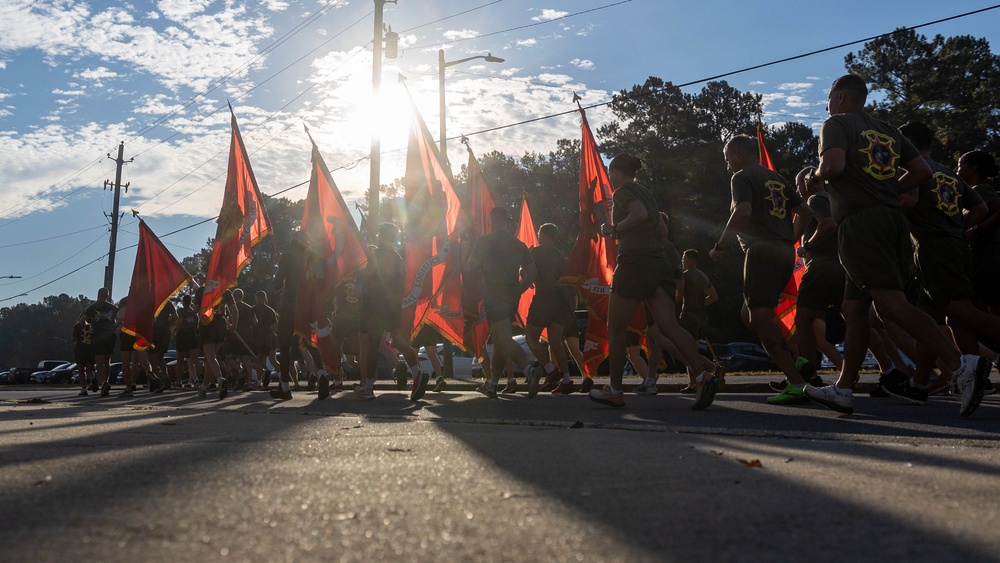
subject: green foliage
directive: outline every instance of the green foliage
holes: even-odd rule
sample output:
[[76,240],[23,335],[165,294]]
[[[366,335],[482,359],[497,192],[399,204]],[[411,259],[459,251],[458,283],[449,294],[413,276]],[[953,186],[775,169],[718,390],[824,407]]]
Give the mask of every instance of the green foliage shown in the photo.
[[932,152],[932,158],[954,165],[957,156],[970,150],[980,149],[995,153],[1000,152],[1000,115],[995,109],[1000,106],[1000,58],[992,52],[986,39],[965,36],[945,37],[938,35],[930,40],[912,30],[901,29],[888,36],[868,42],[859,52],[847,54],[845,64],[849,71],[865,78],[873,95],[869,95],[869,109],[877,116],[898,126],[908,121],[923,121],[935,131],[938,142]]
[[0,309],[0,371],[5,371],[13,367],[36,367],[39,361],[45,359],[59,359],[73,362],[73,350],[71,340],[73,327],[78,317],[94,301],[82,295],[74,298],[65,294],[45,297],[39,304],[21,304]]

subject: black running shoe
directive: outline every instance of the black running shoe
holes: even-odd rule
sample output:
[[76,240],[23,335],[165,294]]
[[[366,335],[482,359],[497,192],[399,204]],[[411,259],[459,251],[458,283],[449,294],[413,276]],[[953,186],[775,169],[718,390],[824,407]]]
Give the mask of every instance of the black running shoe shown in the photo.
[[103,397],[108,397],[110,393],[111,387],[111,386],[109,382],[105,382],[102,387],[101,389],[100,396]]
[[881,374],[877,384],[869,393],[870,397],[883,398],[891,396],[886,390],[886,386],[893,385],[897,386],[909,382],[909,376],[898,369],[894,368],[888,372]]
[[311,392],[315,390],[317,385],[318,379],[316,374],[310,374],[308,378],[307,390]]
[[584,376],[580,388],[580,393],[587,394],[593,389],[594,383],[592,378]]
[[221,400],[226,398],[228,394],[229,390],[229,383],[227,379],[223,378],[219,384],[219,399]]
[[328,377],[325,373],[319,377],[317,385],[318,389],[317,399],[322,400],[327,399],[330,395],[330,382]]
[[91,380],[90,387],[90,391],[95,393],[98,392],[99,388],[99,384],[96,377],[95,377]]
[[415,379],[416,386],[412,390],[410,396],[410,401],[419,401],[425,394],[430,377],[430,373],[418,373],[418,375]]
[[275,389],[270,391],[270,395],[273,399],[280,400],[288,400],[292,399],[291,391],[283,391],[280,386]]
[[883,388],[887,394],[911,404],[924,405],[928,404],[928,398],[929,394],[927,389],[919,389],[915,387],[909,381],[900,384],[896,383],[890,383],[883,386]]

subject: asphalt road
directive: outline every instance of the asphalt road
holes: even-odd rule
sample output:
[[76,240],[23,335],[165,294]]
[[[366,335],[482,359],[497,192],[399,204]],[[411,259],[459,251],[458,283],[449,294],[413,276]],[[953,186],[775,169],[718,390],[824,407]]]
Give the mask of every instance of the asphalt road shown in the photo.
[[291,402],[274,402],[264,393],[235,393],[224,401],[187,392],[139,393],[132,399],[76,398],[74,389],[38,387],[0,390],[0,561],[332,561],[886,561],[1000,561],[1000,397],[988,397],[971,419],[958,418],[958,398],[940,397],[923,408],[859,395],[854,415],[842,416],[815,404],[772,408],[759,393],[722,393],[706,411],[692,412],[690,396],[627,397],[627,408],[616,410],[593,403],[581,395],[488,399],[468,390],[445,391],[412,404],[403,392],[383,389],[375,401],[363,402],[343,393],[321,403],[311,393],[297,393]]

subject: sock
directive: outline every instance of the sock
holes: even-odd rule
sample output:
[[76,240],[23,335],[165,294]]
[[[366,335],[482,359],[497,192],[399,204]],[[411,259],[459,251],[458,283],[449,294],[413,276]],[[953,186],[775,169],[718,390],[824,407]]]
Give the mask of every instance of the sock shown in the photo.
[[283,392],[288,392],[290,391],[289,386],[289,382],[287,381],[282,381],[280,385]]
[[317,374],[319,377],[328,376],[328,372],[327,371],[325,368],[321,368],[318,370],[318,374]]
[[609,386],[611,395],[614,396],[620,395],[622,393],[620,390],[616,390],[612,387]]
[[411,376],[416,379],[419,375],[419,366],[411,366],[410,369]]
[[550,362],[545,365],[545,370],[546,374],[553,373],[556,369],[556,367]]
[[568,384],[573,382],[569,373],[563,373],[562,380],[563,383]]

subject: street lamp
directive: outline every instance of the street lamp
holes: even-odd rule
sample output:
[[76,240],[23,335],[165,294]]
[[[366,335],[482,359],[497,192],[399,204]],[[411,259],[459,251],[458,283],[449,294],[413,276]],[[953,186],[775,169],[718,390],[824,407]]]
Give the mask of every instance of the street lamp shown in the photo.
[[7,275],[5,276],[0,276],[0,279],[17,279],[21,278],[21,276],[13,275]]
[[453,61],[445,62],[444,54],[444,50],[440,49],[438,54],[439,72],[439,93],[440,137],[440,152],[446,162],[450,166],[447,155],[446,127],[445,118],[445,68],[477,59],[483,59],[487,62],[494,63],[501,63],[505,61],[503,58],[495,57],[490,53],[484,56],[482,55],[469,57]]

